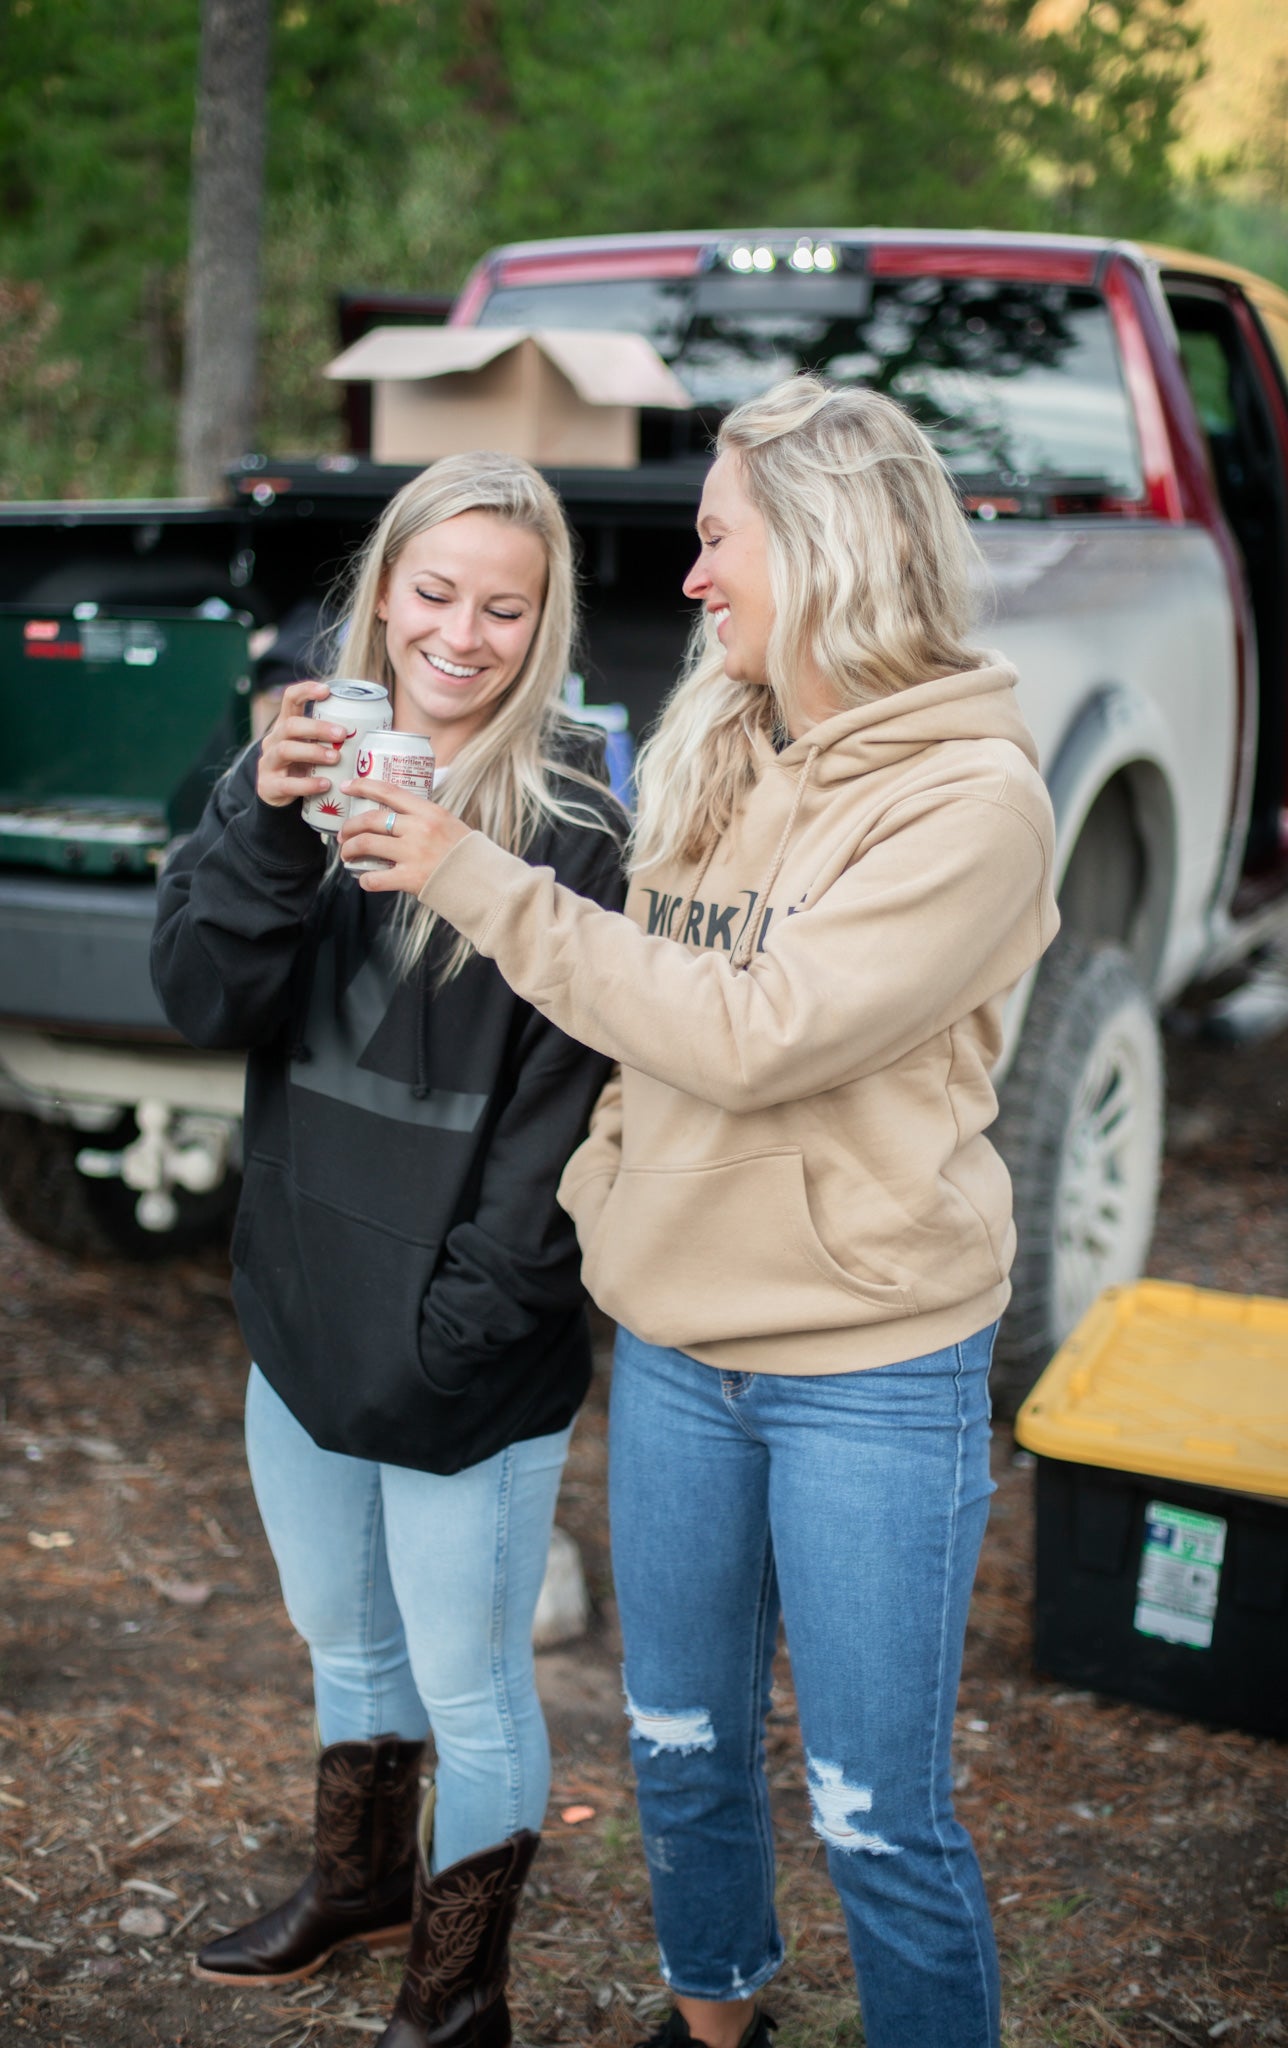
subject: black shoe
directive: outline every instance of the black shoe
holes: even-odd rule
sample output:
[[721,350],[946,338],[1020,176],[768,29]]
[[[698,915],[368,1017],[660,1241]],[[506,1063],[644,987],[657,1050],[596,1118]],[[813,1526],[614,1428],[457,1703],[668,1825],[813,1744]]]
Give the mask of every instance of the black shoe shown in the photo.
[[[636,2048],[707,2048],[707,2044],[692,2035],[687,2023],[678,2010],[673,2009],[662,2027],[644,2042],[636,2044]],[[739,2048],[771,2048],[771,2034],[778,2023],[762,2010],[758,2009],[739,2043]]]

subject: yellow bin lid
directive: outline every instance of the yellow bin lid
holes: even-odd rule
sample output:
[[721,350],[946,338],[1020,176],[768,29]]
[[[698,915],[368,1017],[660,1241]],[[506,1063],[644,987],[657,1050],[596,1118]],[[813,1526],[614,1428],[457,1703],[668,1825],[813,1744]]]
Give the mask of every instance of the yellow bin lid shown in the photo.
[[1288,1499],[1288,1302],[1144,1280],[1135,1286],[1106,1289],[1063,1344],[1021,1407],[1014,1427],[1017,1442],[1041,1456]]

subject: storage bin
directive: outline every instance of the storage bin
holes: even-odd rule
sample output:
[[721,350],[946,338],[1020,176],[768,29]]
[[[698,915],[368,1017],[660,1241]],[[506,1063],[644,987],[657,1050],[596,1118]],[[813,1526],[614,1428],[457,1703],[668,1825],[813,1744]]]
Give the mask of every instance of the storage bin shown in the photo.
[[1288,1303],[1148,1281],[1105,1291],[1062,1347],[1019,1411],[1015,1438],[1036,1456],[1035,1660],[1040,1671],[1083,1687],[1250,1732],[1288,1737]]

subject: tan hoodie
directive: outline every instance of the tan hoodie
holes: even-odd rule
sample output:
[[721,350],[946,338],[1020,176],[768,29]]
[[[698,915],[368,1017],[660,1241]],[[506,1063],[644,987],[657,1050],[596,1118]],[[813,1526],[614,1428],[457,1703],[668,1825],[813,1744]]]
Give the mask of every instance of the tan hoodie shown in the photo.
[[621,1062],[558,1192],[577,1225],[588,1291],[603,1310],[643,1338],[729,1370],[821,1375],[896,1362],[961,1341],[996,1318],[1006,1303],[1015,1241],[1007,1170],[983,1133],[997,1111],[989,1072],[1001,1049],[1003,1000],[1055,936],[1052,811],[1004,664],[927,683],[828,719],[778,753],[761,744],[758,781],[705,864],[635,877],[623,915],[600,910],[475,833],[451,849],[422,896],[494,961],[513,988],[571,1035]]

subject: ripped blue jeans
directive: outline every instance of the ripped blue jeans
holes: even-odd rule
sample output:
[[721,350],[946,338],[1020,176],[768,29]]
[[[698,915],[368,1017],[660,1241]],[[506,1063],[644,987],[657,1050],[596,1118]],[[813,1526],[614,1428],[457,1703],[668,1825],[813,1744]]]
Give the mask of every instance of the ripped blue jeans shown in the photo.
[[987,1382],[995,1325],[956,1347],[892,1366],[819,1377],[729,1374],[619,1332],[611,1396],[610,1487],[614,1570],[623,1632],[631,1743],[663,1974],[677,1993],[726,2001],[764,1986],[782,1963],[763,1737],[779,1612],[785,1620],[815,1824],[844,1913],[870,2048],[995,2048],[999,2031],[998,1967],[987,1902],[971,1841],[952,1813],[950,1748],[968,1606],[991,1492]]

